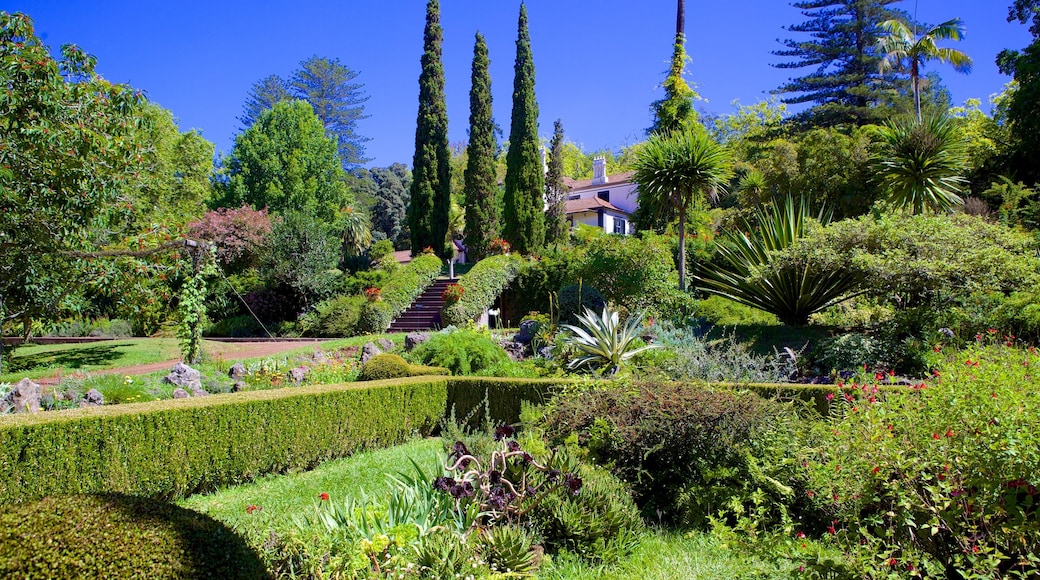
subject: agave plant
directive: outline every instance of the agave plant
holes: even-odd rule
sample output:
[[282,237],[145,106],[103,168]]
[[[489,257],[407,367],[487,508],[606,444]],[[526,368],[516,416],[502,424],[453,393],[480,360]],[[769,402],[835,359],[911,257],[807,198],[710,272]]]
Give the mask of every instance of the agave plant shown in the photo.
[[578,350],[581,355],[570,362],[569,368],[576,369],[586,365],[592,365],[608,369],[608,374],[613,374],[618,371],[622,363],[649,349],[658,348],[658,345],[648,345],[636,348],[635,340],[638,338],[642,320],[642,313],[632,315],[622,326],[618,312],[614,311],[607,304],[600,315],[585,307],[584,313],[577,316],[579,322],[584,328],[567,324],[561,326],[573,334],[566,338],[566,344]]
[[[783,323],[798,326],[806,325],[811,314],[847,299],[862,291],[860,280],[846,271],[824,267],[807,260],[787,262],[778,268],[775,262],[778,253],[791,246],[804,235],[806,226],[811,218],[806,200],[797,203],[789,197],[784,204],[770,212],[757,210],[757,228],[745,223],[748,232],[734,232],[717,240],[718,261],[704,266],[694,277],[698,286],[703,290],[776,315]],[[829,218],[821,212],[817,219],[825,223]]]

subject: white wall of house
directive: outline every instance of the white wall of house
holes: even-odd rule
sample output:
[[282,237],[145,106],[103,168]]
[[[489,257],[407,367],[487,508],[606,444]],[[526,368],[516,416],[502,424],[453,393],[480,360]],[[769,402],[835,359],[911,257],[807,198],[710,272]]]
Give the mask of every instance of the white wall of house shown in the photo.
[[[630,219],[622,215],[616,215],[611,212],[604,211],[602,227],[605,232],[610,233],[618,233],[627,235],[633,232]],[[571,222],[572,227],[579,223],[594,227],[599,227],[599,213],[593,211],[574,214],[567,217]]]

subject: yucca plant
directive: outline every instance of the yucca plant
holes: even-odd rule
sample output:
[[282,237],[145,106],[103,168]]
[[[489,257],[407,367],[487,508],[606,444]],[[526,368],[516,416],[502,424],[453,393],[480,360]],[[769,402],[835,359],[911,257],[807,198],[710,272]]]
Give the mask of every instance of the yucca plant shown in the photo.
[[658,344],[636,347],[643,316],[641,312],[633,315],[622,325],[620,321],[618,312],[614,311],[607,304],[600,315],[587,308],[577,317],[579,322],[584,328],[568,324],[560,325],[573,333],[565,339],[567,345],[576,349],[581,354],[569,363],[569,368],[574,369],[589,365],[608,369],[607,374],[613,374],[618,371],[622,363],[649,349],[658,348]]
[[908,209],[915,214],[931,211],[944,214],[964,203],[960,195],[968,183],[962,175],[965,170],[965,155],[964,138],[954,120],[944,114],[920,120],[913,118],[903,118],[892,121],[877,129],[881,149],[875,165],[880,181],[887,191],[889,200],[898,207]]
[[[806,325],[811,314],[847,299],[861,292],[860,279],[845,271],[824,267],[807,260],[790,261],[779,266],[775,263],[778,253],[791,246],[804,235],[806,226],[811,217],[806,200],[796,203],[792,197],[770,212],[757,210],[757,227],[745,222],[746,232],[734,232],[717,239],[717,260],[700,268],[694,279],[700,289],[773,314],[786,324],[797,326]],[[821,212],[817,219],[825,223],[829,218]]]

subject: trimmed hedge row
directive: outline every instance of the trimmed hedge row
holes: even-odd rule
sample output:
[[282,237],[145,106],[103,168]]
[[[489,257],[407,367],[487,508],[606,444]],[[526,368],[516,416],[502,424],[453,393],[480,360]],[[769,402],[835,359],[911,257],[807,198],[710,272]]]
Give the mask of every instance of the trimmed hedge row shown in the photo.
[[112,492],[169,499],[249,480],[263,474],[310,468],[323,461],[365,449],[389,446],[404,441],[415,432],[428,434],[445,411],[447,392],[447,377],[418,377],[348,385],[325,385],[63,411],[0,417],[0,503],[16,502],[54,495]]
[[514,424],[519,422],[522,402],[527,401],[537,404],[546,403],[564,386],[581,382],[576,380],[479,377],[452,377],[448,383],[446,416],[453,412],[456,419],[460,421],[470,415],[468,423],[470,427],[477,427],[484,422],[483,408],[485,397],[491,421],[495,423]]
[[382,301],[367,303],[362,309],[358,325],[361,333],[380,333],[385,331],[396,317],[405,311],[438,277],[442,268],[441,260],[434,254],[424,254],[416,257],[403,267],[401,271],[394,274],[380,290]]
[[465,290],[461,300],[442,309],[441,315],[443,325],[461,325],[474,320],[490,307],[510,282],[517,276],[524,264],[524,259],[517,255],[499,255],[486,258],[475,264],[471,270],[459,279],[458,284]]

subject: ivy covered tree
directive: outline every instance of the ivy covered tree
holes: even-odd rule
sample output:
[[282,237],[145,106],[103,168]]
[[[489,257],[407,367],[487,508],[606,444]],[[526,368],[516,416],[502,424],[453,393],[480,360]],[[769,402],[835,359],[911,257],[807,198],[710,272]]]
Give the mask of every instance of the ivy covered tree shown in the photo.
[[363,90],[363,85],[355,81],[360,73],[345,66],[339,60],[315,55],[301,63],[288,82],[291,96],[309,102],[329,135],[336,137],[339,156],[345,170],[350,171],[369,161],[365,156],[364,144],[368,139],[357,134],[357,122],[368,117],[364,115],[364,104],[368,99]]
[[487,45],[483,36],[477,32],[474,50],[471,78],[469,143],[467,147],[467,165],[464,173],[465,211],[465,243],[469,258],[479,260],[488,255],[491,241],[499,236],[497,197],[496,163],[495,156],[497,148],[492,110],[491,83]]
[[883,75],[880,70],[881,58],[877,47],[881,22],[906,17],[902,12],[888,8],[902,0],[803,0],[791,3],[807,18],[804,22],[785,28],[800,37],[783,41],[785,48],[772,53],[788,60],[772,65],[782,69],[809,69],[805,75],[791,79],[776,90],[786,104],[812,103],[813,107],[796,116],[796,120],[808,126],[830,126],[842,124],[860,125],[877,123],[887,117],[889,107],[879,107],[898,86],[892,77]]
[[535,71],[529,36],[526,6],[522,2],[519,17],[511,123],[506,161],[505,191],[503,201],[503,236],[519,253],[529,253],[541,248],[544,242],[544,177],[538,131],[538,107],[535,95]]
[[339,211],[352,204],[353,198],[344,181],[344,173],[339,161],[335,139],[326,136],[322,125],[310,104],[299,100],[278,102],[273,108],[263,112],[255,124],[237,137],[227,162],[227,181],[217,202],[217,207],[239,207],[245,204],[257,209],[267,208],[274,214],[292,210],[310,213],[327,223],[334,221]]
[[545,180],[546,218],[546,244],[550,244],[565,240],[568,232],[565,216],[565,205],[567,194],[567,189],[563,182],[564,152],[564,134],[561,120],[556,120],[554,124],[554,133],[550,143],[550,148],[547,171]]
[[452,255],[447,239],[451,196],[450,153],[447,136],[448,122],[446,109],[444,71],[442,61],[442,33],[438,0],[428,0],[424,36],[424,53],[421,60],[422,69],[419,80],[420,93],[413,164],[413,176],[408,217],[413,255],[430,246],[440,257],[447,259]]
[[654,125],[646,132],[650,134],[659,133],[669,134],[697,121],[697,114],[694,108],[694,103],[698,97],[697,93],[691,88],[685,79],[685,68],[689,58],[685,50],[685,0],[678,0],[676,30],[673,48],[673,55],[669,72],[663,85],[665,92],[665,98],[653,103],[650,108],[654,114]]

